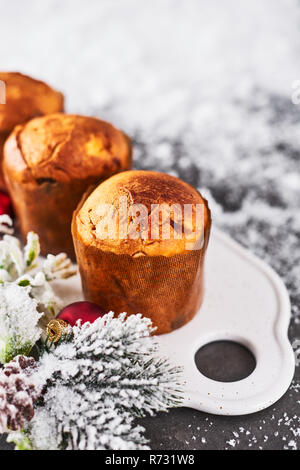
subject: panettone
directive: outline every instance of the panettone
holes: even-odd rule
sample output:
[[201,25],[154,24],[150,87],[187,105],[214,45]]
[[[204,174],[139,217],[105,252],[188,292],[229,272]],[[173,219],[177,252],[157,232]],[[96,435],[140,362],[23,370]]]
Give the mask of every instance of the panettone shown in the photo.
[[55,254],[63,251],[73,258],[74,252],[71,231],[72,214],[83,194],[89,186],[97,183],[116,173],[131,168],[131,144],[129,138],[110,124],[95,118],[57,113],[34,119],[16,127],[6,142],[4,149],[3,169],[7,186],[20,224],[21,231],[24,237],[30,231],[35,231],[40,237],[42,254],[51,253]]
[[61,93],[53,89],[45,83],[19,73],[0,72],[1,99],[0,108],[0,188],[5,189],[5,183],[3,178],[2,169],[3,149],[4,143],[10,133],[16,125],[21,124],[35,117],[63,111],[64,107],[64,98]]
[[[98,304],[105,310],[112,310],[116,313],[140,313],[152,319],[158,333],[167,333],[183,325],[193,317],[201,305],[203,297],[204,260],[210,232],[211,218],[207,202],[196,189],[179,179],[165,174],[147,171],[127,171],[114,176],[103,182],[89,195],[82,200],[73,216],[72,231],[77,260],[79,266],[85,298]],[[187,217],[185,210],[189,207],[191,216]],[[200,217],[195,216],[199,207]],[[143,214],[138,223],[136,218]],[[174,211],[167,210],[172,206]]]

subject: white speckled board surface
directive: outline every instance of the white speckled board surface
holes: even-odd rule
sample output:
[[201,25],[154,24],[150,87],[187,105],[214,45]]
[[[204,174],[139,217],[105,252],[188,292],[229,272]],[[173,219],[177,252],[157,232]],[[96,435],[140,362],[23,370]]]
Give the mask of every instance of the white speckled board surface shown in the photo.
[[[186,383],[185,392],[185,405],[209,413],[224,415],[242,415],[256,412],[268,407],[278,400],[286,392],[293,378],[295,366],[295,358],[287,336],[291,312],[290,303],[287,291],[283,283],[276,273],[268,266],[218,230],[213,229],[206,264],[206,289],[204,302],[200,310],[191,322],[170,334],[159,337],[161,348],[177,365],[184,364],[183,377]],[[198,371],[194,358],[198,349],[211,342],[222,340],[239,342],[250,349],[256,359],[256,368],[249,376],[240,381],[228,383],[214,381],[206,377]]]
[[[294,374],[295,364],[295,357],[287,335],[291,312],[290,302],[287,291],[282,281],[274,271],[267,265],[217,229],[212,229],[205,269],[206,277],[205,297],[203,305],[192,321],[171,333],[157,337],[160,350],[165,357],[169,357],[174,364],[183,367],[182,378],[185,384],[184,405],[196,409],[214,414],[225,415],[242,415],[256,412],[268,407],[278,400],[286,391],[290,385]],[[203,346],[211,342],[220,340],[233,341],[243,344],[252,352],[257,362],[256,367],[250,376],[240,381],[229,383],[217,382],[206,377],[198,371],[195,361],[195,354]],[[61,283],[56,282],[56,290],[66,305],[74,301],[81,300],[82,296],[80,277],[77,276]]]

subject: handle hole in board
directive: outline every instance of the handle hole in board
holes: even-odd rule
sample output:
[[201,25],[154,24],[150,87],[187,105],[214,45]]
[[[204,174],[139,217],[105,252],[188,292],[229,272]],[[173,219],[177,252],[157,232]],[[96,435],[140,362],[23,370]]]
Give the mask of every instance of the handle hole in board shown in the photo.
[[254,356],[248,348],[239,343],[226,340],[222,340],[209,343],[201,347],[195,354],[195,362],[199,371],[206,377],[219,382],[234,382],[242,380],[249,376],[256,369],[256,361]]

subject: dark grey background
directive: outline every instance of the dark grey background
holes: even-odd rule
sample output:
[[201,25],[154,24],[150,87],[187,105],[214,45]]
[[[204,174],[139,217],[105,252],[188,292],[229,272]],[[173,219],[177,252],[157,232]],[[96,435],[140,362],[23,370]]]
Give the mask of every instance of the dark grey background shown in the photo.
[[[292,303],[292,316],[289,334],[292,341],[300,335],[300,106],[292,102],[293,87],[300,78],[300,29],[299,4],[297,0],[252,0],[220,2],[216,0],[154,0],[150,2],[135,0],[90,0],[84,3],[78,0],[9,0],[0,0],[0,56],[2,69],[22,71],[48,81],[66,93],[68,111],[95,115],[111,121],[126,131],[134,140],[135,167],[168,172],[179,176],[203,191],[210,203],[214,223],[274,267],[284,280],[289,290]],[[230,417],[211,416],[189,409],[181,409],[143,420],[152,449],[295,449],[300,447],[300,372],[297,366],[294,381],[285,396],[268,410],[250,416]],[[221,353],[212,348],[203,360],[205,367],[211,369]],[[240,354],[234,354],[229,363],[231,372],[241,372]],[[2,438],[1,448],[8,448]]]

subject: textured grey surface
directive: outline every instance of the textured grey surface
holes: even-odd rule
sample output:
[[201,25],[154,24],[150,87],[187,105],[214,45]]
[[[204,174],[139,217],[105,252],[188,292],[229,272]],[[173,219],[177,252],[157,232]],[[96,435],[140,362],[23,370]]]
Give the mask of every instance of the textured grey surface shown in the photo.
[[[111,1],[47,0],[10,1],[0,0],[0,46],[1,68],[26,72],[46,80],[65,91],[69,111],[97,115],[112,121],[134,137],[135,167],[165,171],[179,176],[206,192],[213,213],[214,223],[273,266],[283,278],[291,295],[293,313],[289,333],[291,340],[300,337],[300,215],[300,107],[293,104],[291,98],[293,81],[300,78],[299,57],[300,42],[299,25],[299,3],[295,0],[279,0],[271,6],[268,0],[228,0],[222,4],[215,0],[192,0],[185,2],[174,0],[156,0],[147,4],[136,0]],[[210,416],[188,409],[171,410],[169,414],[143,420],[153,449],[294,449],[300,447],[300,371],[298,366],[294,381],[286,395],[270,409],[254,415],[234,418]],[[231,368],[239,367],[232,361]],[[2,438],[1,447],[6,446]]]

